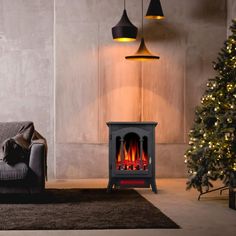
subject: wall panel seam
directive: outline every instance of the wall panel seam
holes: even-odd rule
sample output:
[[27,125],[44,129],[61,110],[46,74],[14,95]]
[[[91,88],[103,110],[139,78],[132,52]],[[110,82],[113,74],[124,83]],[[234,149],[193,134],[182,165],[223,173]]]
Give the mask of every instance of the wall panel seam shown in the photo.
[[53,116],[54,114],[53,121],[53,136],[54,134],[53,140],[53,144],[54,148],[53,153],[53,157],[54,169],[53,167],[54,173],[54,178],[56,178],[57,174],[57,167],[56,162],[57,164],[56,157],[56,0],[53,0],[53,58],[53,69],[54,73],[53,80]]

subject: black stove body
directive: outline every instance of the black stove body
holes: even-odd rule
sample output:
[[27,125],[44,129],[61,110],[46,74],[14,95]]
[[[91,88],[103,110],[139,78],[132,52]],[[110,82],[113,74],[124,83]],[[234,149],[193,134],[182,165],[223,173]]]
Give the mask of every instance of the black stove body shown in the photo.
[[114,188],[121,188],[140,187],[142,188],[151,186],[153,192],[157,193],[155,178],[155,128],[157,124],[156,122],[108,122],[107,124],[109,128],[109,181],[107,189],[109,193]]

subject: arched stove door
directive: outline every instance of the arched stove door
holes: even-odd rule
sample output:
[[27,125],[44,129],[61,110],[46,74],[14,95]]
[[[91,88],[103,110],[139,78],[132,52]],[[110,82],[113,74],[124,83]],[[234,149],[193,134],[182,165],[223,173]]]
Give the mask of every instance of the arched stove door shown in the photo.
[[112,141],[112,150],[110,150],[112,153],[112,176],[118,176],[122,175],[125,176],[139,176],[143,175],[147,176],[151,176],[152,164],[151,147],[152,142],[150,141],[151,137],[151,133],[146,130],[140,128],[133,127],[129,128],[123,128],[113,132],[111,135]]

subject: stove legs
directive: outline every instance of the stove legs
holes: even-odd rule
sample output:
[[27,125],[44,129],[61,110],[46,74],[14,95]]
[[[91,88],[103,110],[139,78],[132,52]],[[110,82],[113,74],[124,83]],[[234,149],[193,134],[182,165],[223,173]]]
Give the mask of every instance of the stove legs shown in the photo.
[[109,193],[113,192],[112,191],[113,184],[111,180],[109,180],[107,188],[107,192]]
[[156,194],[157,194],[157,189],[155,180],[154,179],[151,183],[151,187],[153,192]]

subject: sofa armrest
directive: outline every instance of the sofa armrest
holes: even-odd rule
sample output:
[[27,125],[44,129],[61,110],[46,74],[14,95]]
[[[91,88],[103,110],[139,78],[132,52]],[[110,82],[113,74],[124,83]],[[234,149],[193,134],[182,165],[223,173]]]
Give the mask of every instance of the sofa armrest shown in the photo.
[[31,170],[36,178],[36,183],[40,188],[44,189],[45,185],[46,169],[46,145],[42,143],[33,143],[31,147],[29,161],[29,166]]

